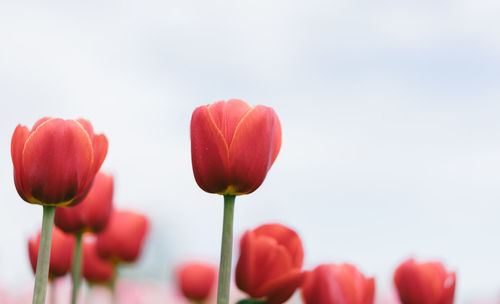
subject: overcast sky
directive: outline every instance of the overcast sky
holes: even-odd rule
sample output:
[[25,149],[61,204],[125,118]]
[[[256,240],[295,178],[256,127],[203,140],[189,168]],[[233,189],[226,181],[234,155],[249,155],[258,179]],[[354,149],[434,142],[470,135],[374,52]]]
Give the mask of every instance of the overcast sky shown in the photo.
[[305,269],[310,269],[320,263],[354,262],[367,276],[375,276],[378,295],[390,294],[394,268],[407,257],[443,260],[449,269],[457,271],[457,303],[500,296],[500,221],[500,4],[497,0],[423,1],[198,1],[173,1],[148,0],[144,1],[0,1],[0,191],[3,202],[0,223],[0,286],[20,288],[33,279],[27,256],[27,238],[40,226],[42,208],[22,201],[15,191],[10,154],[10,139],[18,122],[30,127],[42,116],[90,119],[97,133],[105,132],[111,145],[103,169],[116,175],[116,206],[148,213],[153,225],[147,249],[139,265],[125,273],[169,282],[172,266],[189,256],[218,262],[222,217],[222,197],[199,190],[193,178],[190,157],[189,124],[192,111],[199,105],[235,98],[275,108],[283,127],[283,148],[262,186],[253,194],[236,199],[235,246],[244,231],[268,222],[280,222],[298,230],[305,247]]

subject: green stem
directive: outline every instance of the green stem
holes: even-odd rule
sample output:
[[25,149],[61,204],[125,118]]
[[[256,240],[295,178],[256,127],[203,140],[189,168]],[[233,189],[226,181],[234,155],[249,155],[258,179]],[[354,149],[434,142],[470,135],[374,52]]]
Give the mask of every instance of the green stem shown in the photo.
[[74,254],[72,274],[72,282],[73,286],[72,293],[72,298],[71,302],[72,304],[76,304],[77,297],[79,285],[80,285],[81,271],[82,249],[82,232],[79,232],[75,235],[76,239],[76,245]]
[[112,304],[118,304],[118,296],[116,290],[116,282],[118,274],[118,265],[115,264],[113,267],[114,267],[115,271],[113,275],[109,284],[109,289],[111,293],[112,299]]
[[217,300],[217,304],[229,304],[229,296],[231,272],[232,247],[233,233],[233,221],[234,211],[235,195],[224,195],[224,211],[223,226],[221,250],[221,257],[219,271],[219,276]]
[[56,206],[43,206],[43,215],[41,235],[38,254],[35,280],[34,292],[32,302],[34,304],[44,304],[46,295],[50,261],[50,256],[53,224]]

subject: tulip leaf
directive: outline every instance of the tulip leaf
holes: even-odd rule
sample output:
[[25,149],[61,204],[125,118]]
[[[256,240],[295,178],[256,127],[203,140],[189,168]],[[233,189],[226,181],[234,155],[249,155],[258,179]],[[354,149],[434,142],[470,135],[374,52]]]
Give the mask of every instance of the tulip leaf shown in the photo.
[[265,300],[257,299],[247,298],[249,299],[244,299],[237,302],[236,304],[260,304],[265,302]]

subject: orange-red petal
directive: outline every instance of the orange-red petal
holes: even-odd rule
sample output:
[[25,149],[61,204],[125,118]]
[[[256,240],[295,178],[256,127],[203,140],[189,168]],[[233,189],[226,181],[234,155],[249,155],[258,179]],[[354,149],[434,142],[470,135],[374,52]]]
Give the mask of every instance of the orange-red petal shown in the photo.
[[208,107],[210,115],[218,129],[220,130],[223,136],[228,147],[230,146],[237,126],[246,113],[252,109],[246,102],[238,99],[232,99],[226,102],[224,101],[220,101],[210,105]]
[[13,164],[14,170],[14,180],[16,188],[20,196],[25,200],[27,199],[23,185],[23,181],[22,172],[23,174],[22,165],[22,154],[24,147],[26,141],[28,137],[30,132],[28,128],[24,126],[18,125],[15,130],[11,142],[11,156]]
[[279,119],[271,108],[263,106],[256,106],[245,115],[236,128],[229,150],[230,183],[235,189],[235,194],[247,194],[256,190],[262,183],[276,156],[281,144],[281,131],[277,132],[279,123]]
[[292,257],[294,267],[301,268],[302,266],[304,254],[302,244],[300,239],[296,232],[280,224],[266,224],[260,226],[253,231],[258,236],[264,235],[269,236],[276,240],[279,245],[285,246]]
[[212,119],[207,106],[200,106],[193,113],[191,121],[191,151],[193,172],[197,183],[204,191],[211,193],[219,193],[224,191],[228,185],[228,148],[223,135]]
[[89,136],[79,124],[72,120],[52,119],[40,125],[27,139],[24,147],[22,160],[23,176],[23,187],[28,190],[31,197],[45,204],[54,205],[71,201],[78,193],[79,188],[83,183],[93,163],[93,151]]

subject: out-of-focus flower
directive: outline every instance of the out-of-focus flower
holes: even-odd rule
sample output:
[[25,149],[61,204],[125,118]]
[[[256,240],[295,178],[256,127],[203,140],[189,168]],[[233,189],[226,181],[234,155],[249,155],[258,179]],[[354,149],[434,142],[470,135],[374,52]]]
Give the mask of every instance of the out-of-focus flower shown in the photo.
[[55,225],[62,230],[69,233],[73,233],[90,232],[97,233],[103,230],[108,221],[111,214],[113,197],[114,183],[113,176],[100,172],[96,176],[90,190],[83,200],[77,206],[67,207],[57,207],[55,215]]
[[[53,227],[50,257],[49,276],[51,279],[65,275],[69,270],[71,266],[73,256],[73,252],[75,244],[75,239],[73,235],[64,233],[56,227]],[[31,265],[34,273],[36,269],[40,239],[40,231],[28,240],[28,249]]]
[[14,169],[14,179],[16,188],[20,196],[29,203],[56,206],[62,206],[75,205],[85,196],[107,153],[108,143],[105,135],[95,135],[92,126],[88,121],[83,119],[73,120],[67,120],[46,117],[37,121],[31,130],[24,126],[18,125],[14,132],[11,143],[11,153]]
[[375,282],[373,278],[367,278],[352,265],[348,264],[325,264],[317,266],[314,270],[307,273],[306,278],[302,286],[302,296],[304,303],[309,304],[372,304],[374,301]]
[[447,272],[442,263],[436,262],[417,263],[412,259],[408,259],[397,268],[394,275],[394,280],[400,299],[403,304],[418,304],[422,303],[431,304],[452,304],[454,299],[454,295],[456,276],[454,272]]
[[197,183],[204,191],[212,193],[236,195],[252,193],[262,184],[268,171],[278,155],[281,145],[281,127],[279,119],[272,108],[260,105],[252,107],[242,100],[232,99],[227,102],[222,101],[196,108],[191,118],[191,150],[193,171]]
[[98,253],[102,258],[110,260],[114,262],[134,262],[139,256],[141,252],[148,229],[149,223],[147,218],[141,214],[129,211],[113,211],[108,223],[105,228],[97,237],[97,249]]
[[191,262],[192,263],[187,263],[180,266],[177,272],[177,279],[179,287],[185,297],[190,300],[199,302],[206,301],[211,294],[215,286],[217,272],[214,266],[203,263]]
[[114,265],[110,261],[102,259],[98,254],[96,246],[96,237],[89,235],[85,235],[83,238],[83,276],[87,282],[95,284],[105,284],[110,283],[113,278],[115,274],[115,269]]
[[268,304],[282,303],[288,299],[302,283],[304,276],[301,270],[304,255],[301,241],[296,232],[280,224],[266,224],[245,233],[240,242],[240,255],[236,269],[236,283],[239,288],[249,294],[252,298],[259,299],[265,299]]

